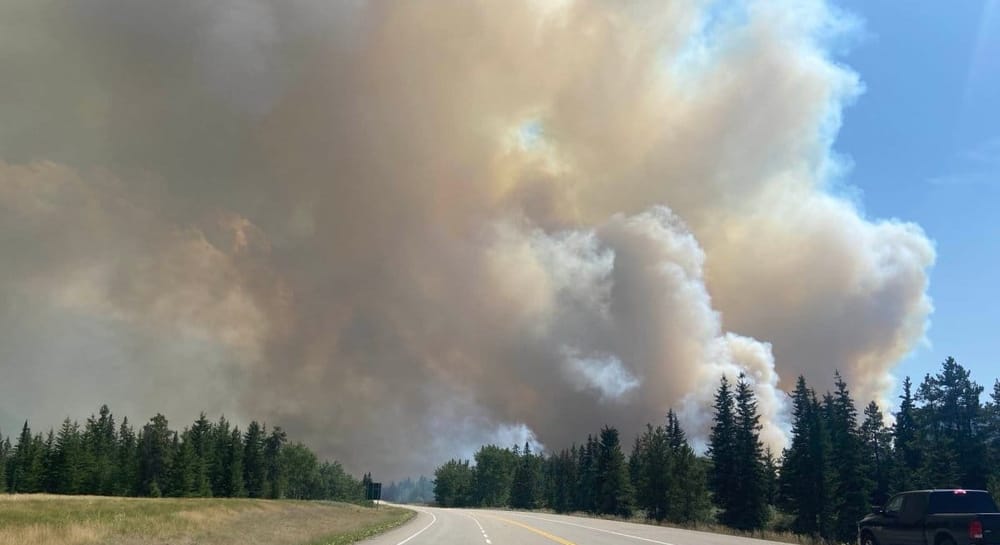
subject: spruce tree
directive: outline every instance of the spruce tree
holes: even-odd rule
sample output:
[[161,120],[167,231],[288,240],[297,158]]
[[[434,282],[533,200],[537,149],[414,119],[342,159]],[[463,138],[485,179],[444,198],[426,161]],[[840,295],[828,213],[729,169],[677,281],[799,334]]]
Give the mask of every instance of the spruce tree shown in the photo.
[[763,446],[759,438],[761,426],[754,392],[750,383],[742,372],[736,387],[736,409],[734,417],[735,433],[733,444],[735,453],[734,474],[736,479],[730,504],[721,517],[731,525],[742,530],[757,530],[763,528],[768,519],[768,512],[765,496],[765,479],[763,463]]
[[866,407],[864,413],[865,419],[861,426],[861,433],[864,456],[864,462],[868,469],[868,475],[873,487],[869,502],[873,505],[882,505],[888,499],[890,490],[890,477],[892,470],[892,455],[891,432],[885,425],[882,411],[875,402],[871,401]]
[[525,443],[521,456],[518,460],[513,479],[510,496],[510,504],[512,508],[527,509],[534,509],[539,507],[539,502],[542,482],[540,457],[534,455],[531,451],[529,443]]
[[834,496],[837,500],[835,507],[837,513],[836,522],[835,537],[842,542],[850,541],[852,537],[856,537],[857,523],[868,511],[872,485],[867,475],[867,468],[864,463],[863,442],[857,422],[857,411],[846,384],[839,373],[835,373],[835,381],[836,391],[830,399],[830,414],[831,458],[836,472],[837,486]]
[[923,458],[921,450],[921,439],[916,420],[916,405],[912,390],[912,383],[909,377],[905,377],[903,383],[903,393],[892,431],[894,448],[891,481],[891,489],[897,491],[910,490],[918,487],[918,480],[917,476],[923,464]]
[[736,521],[731,519],[736,492],[735,487],[738,478],[736,463],[736,425],[733,393],[727,378],[723,376],[715,396],[714,407],[714,418],[710,433],[707,452],[711,463],[711,471],[709,477],[709,484],[713,494],[713,502],[722,513],[721,520],[723,524],[732,525]]
[[127,417],[123,418],[119,430],[115,456],[114,475],[114,494],[125,496],[138,495],[140,491],[140,470],[139,453],[136,434],[130,425]]
[[248,497],[257,498],[263,497],[267,486],[266,470],[264,461],[263,446],[265,431],[257,421],[251,421],[244,436],[244,454],[243,458],[244,480]]
[[139,446],[140,494],[155,497],[163,496],[168,485],[173,443],[173,433],[169,430],[167,418],[161,414],[157,414],[143,427],[141,439]]
[[264,495],[269,498],[275,499],[283,497],[286,477],[283,473],[281,465],[281,451],[287,440],[287,435],[281,428],[276,426],[264,441],[263,452],[263,459],[267,489]]
[[670,454],[672,479],[669,479],[665,492],[669,497],[666,502],[667,510],[667,519],[673,523],[686,524],[708,520],[711,509],[711,503],[703,461],[698,458],[688,443],[686,437],[675,413],[671,409],[668,413],[667,434]]
[[595,488],[597,493],[597,512],[603,514],[610,514],[628,517],[631,513],[631,501],[632,492],[628,475],[628,469],[624,454],[621,448],[618,430],[609,426],[605,426],[600,433],[597,461],[597,467]]
[[672,461],[671,450],[665,429],[661,426],[654,427],[648,423],[646,431],[637,438],[629,460],[630,475],[637,507],[643,510],[647,518],[661,521],[666,518],[669,508],[669,502],[671,498],[670,479],[672,472]]
[[66,417],[55,440],[54,465],[54,471],[56,487],[55,492],[62,494],[80,494],[86,478],[83,469],[83,445],[79,425]]
[[7,491],[6,472],[6,468],[9,452],[9,442],[3,435],[1,430],[0,432],[0,493],[4,493]]
[[189,436],[193,451],[194,495],[201,497],[208,497],[213,495],[211,475],[215,458],[214,450],[215,446],[212,435],[212,426],[204,412],[201,412],[197,420],[191,426]]

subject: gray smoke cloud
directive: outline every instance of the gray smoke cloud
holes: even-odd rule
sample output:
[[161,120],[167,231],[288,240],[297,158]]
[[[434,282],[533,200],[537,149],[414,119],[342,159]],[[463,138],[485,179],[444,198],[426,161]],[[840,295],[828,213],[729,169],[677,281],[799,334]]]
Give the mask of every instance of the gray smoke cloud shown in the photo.
[[885,398],[893,386],[892,367],[922,339],[932,307],[926,292],[935,249],[916,224],[870,219],[836,190],[845,169],[832,149],[842,110],[863,90],[856,74],[832,60],[829,50],[852,21],[820,0],[608,3],[595,1],[411,2],[47,0],[11,0],[0,5],[0,420],[8,431],[24,417],[45,426],[109,403],[116,412],[145,418],[160,410],[180,425],[202,411],[277,424],[355,472],[371,470],[387,479],[425,471],[484,442],[534,441],[559,448],[609,422],[629,434],[677,408],[692,436],[703,436],[717,379],[745,372],[755,382],[768,443],[780,448],[787,430],[784,392],[799,373],[824,389],[838,368],[861,400]]

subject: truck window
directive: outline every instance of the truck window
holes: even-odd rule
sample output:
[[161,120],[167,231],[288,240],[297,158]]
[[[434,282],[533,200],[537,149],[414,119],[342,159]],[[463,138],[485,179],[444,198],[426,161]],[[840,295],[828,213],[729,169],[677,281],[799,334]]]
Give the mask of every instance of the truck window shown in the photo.
[[901,511],[904,497],[903,495],[898,495],[889,500],[890,501],[886,504],[885,511],[888,513],[895,513],[897,514]]
[[930,499],[928,513],[996,513],[998,508],[987,492],[968,491],[963,493],[948,492],[932,492]]
[[924,515],[928,502],[928,497],[927,493],[912,493],[904,495],[904,500],[900,517],[900,521],[906,523],[913,523],[919,521]]

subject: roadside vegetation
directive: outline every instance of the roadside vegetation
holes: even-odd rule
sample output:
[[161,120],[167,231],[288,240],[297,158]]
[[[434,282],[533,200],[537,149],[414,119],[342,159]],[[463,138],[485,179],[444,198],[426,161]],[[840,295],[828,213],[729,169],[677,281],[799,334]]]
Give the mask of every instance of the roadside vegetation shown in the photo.
[[988,403],[981,402],[984,387],[973,381],[968,370],[949,357],[936,375],[927,374],[916,389],[907,377],[890,427],[880,406],[872,400],[860,414],[846,382],[835,372],[835,391],[819,394],[800,376],[789,400],[792,417],[791,442],[782,453],[772,453],[761,443],[759,416],[750,377],[740,376],[734,384],[723,377],[716,392],[712,425],[706,454],[696,456],[672,410],[663,424],[647,426],[626,456],[616,429],[608,425],[576,444],[555,452],[536,453],[527,445],[508,448],[485,444],[471,460],[451,459],[435,471],[434,494],[437,505],[545,510],[652,522],[680,527],[765,538],[792,543],[854,542],[857,522],[873,504],[881,504],[892,493],[909,489],[950,488],[988,489],[996,493],[1000,487],[1000,380],[995,380]]
[[340,545],[354,542],[403,523],[414,515],[412,511],[389,507],[376,509],[352,504],[312,501],[281,501],[246,499],[158,499],[47,495],[43,494],[21,495],[0,495],[0,545],[156,545],[179,544],[238,545],[258,543],[273,545]]

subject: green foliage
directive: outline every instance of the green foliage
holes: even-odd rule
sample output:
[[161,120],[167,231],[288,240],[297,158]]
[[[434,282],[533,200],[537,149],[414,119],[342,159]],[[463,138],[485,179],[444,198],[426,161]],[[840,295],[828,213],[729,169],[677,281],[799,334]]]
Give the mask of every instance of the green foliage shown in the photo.
[[522,509],[535,509],[541,505],[543,488],[542,458],[531,453],[530,445],[526,442],[516,466],[510,497],[510,503],[511,507]]
[[346,473],[339,463],[318,463],[315,454],[302,444],[287,445],[287,434],[277,426],[266,436],[264,428],[255,422],[248,427],[246,436],[222,417],[214,426],[203,414],[188,428],[179,433],[170,429],[166,417],[158,413],[136,434],[126,417],[116,429],[114,418],[107,406],[102,406],[97,415],[91,415],[83,427],[67,417],[57,432],[51,429],[45,438],[40,434],[33,435],[26,421],[15,446],[11,447],[10,440],[0,436],[0,492],[77,494],[163,497],[246,497],[244,458],[248,453],[257,457],[249,472],[255,492],[270,498],[320,499],[359,502],[363,497],[359,481]]
[[518,456],[511,450],[492,445],[487,445],[482,447],[475,453],[474,458],[476,462],[473,481],[473,504],[485,507],[498,507],[507,506],[517,462]]
[[435,471],[434,488],[434,499],[437,504],[444,507],[461,507],[470,505],[472,501],[473,490],[474,472],[468,460],[462,461],[453,459],[440,467]]
[[596,512],[603,514],[609,514],[630,517],[632,508],[631,504],[632,490],[628,475],[628,467],[620,443],[618,430],[609,426],[605,426],[600,433],[599,445],[597,459],[597,469],[595,486],[596,498]]

